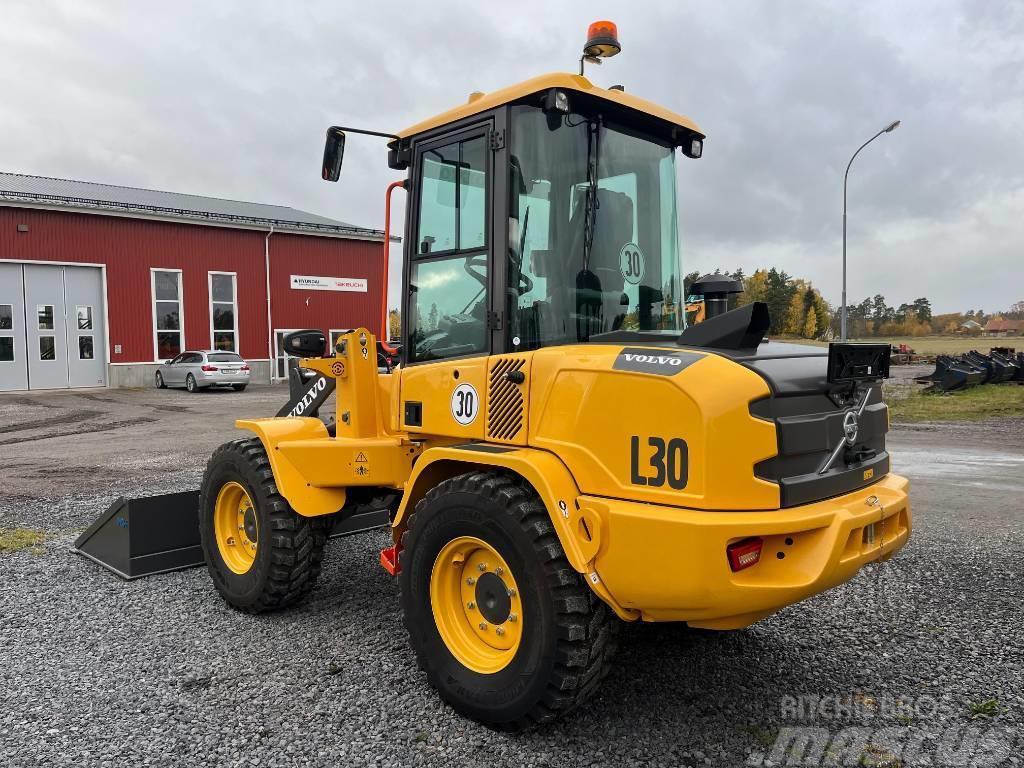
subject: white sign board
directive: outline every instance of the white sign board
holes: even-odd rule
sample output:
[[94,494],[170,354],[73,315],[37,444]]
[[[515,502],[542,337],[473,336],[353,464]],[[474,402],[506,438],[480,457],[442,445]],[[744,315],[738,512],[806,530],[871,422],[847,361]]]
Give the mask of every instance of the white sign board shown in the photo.
[[362,278],[332,277],[291,275],[291,288],[303,290],[340,291],[355,292],[368,292],[368,283],[366,279]]

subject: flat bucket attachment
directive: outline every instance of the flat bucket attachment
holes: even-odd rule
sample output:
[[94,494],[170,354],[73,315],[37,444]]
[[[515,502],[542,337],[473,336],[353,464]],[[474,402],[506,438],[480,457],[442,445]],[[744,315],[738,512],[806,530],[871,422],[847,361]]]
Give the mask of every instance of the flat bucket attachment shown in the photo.
[[[87,557],[125,579],[129,580],[145,576],[204,565],[205,561],[200,542],[198,511],[199,490],[192,490],[141,498],[119,498],[75,541],[72,551]],[[331,538],[351,535],[390,525],[390,515],[388,507],[370,503],[347,508],[347,514],[339,514],[330,534]]]
[[118,498],[75,542],[72,550],[98,563],[125,579],[135,579],[144,576],[198,566],[205,563],[200,544],[198,521],[198,490],[140,498]]

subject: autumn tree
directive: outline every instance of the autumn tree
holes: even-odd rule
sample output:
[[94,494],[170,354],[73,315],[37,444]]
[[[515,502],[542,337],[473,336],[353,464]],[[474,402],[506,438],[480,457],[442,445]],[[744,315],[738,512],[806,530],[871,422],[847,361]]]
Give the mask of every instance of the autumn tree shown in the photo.
[[397,309],[390,309],[388,316],[388,322],[389,340],[396,340],[401,338],[401,312]]

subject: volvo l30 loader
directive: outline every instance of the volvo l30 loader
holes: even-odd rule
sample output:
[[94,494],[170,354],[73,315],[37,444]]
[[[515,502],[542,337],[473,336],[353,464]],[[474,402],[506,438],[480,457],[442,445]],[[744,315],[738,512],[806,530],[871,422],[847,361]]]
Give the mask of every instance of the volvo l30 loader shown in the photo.
[[[333,423],[307,415],[239,420],[250,436],[220,446],[209,461],[201,490],[200,523],[209,572],[222,597],[239,610],[256,613],[292,606],[310,591],[318,575],[329,523],[375,496],[389,499],[394,544],[381,552],[381,564],[396,578],[410,643],[429,681],[454,709],[492,727],[514,731],[553,720],[585,702],[609,669],[621,621],[678,622],[714,630],[736,630],[853,577],[864,564],[887,558],[907,542],[911,525],[907,479],[891,473],[881,381],[888,371],[888,346],[836,344],[827,349],[765,341],[768,308],[758,302],[712,316],[710,299],[706,322],[687,327],[677,231],[677,157],[700,158],[705,136],[692,120],[617,87],[600,88],[580,74],[550,74],[485,94],[387,138],[390,167],[407,175],[391,187],[406,190],[400,365],[378,368],[376,337],[367,327],[346,332],[329,351],[321,331],[291,333],[285,344],[315,376],[310,404],[331,385],[337,400]],[[338,180],[346,134],[369,132],[330,128],[322,176]],[[587,58],[618,51],[613,26],[598,23],[588,43]],[[379,330],[386,350],[387,328],[385,278]]]

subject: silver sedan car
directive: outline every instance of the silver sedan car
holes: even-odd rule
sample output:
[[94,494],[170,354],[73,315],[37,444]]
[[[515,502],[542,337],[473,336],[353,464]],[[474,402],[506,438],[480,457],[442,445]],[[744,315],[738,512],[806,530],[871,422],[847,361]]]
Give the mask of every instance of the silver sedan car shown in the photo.
[[155,383],[158,388],[175,387],[184,387],[190,392],[215,386],[229,386],[238,391],[244,390],[250,381],[250,367],[242,357],[232,352],[209,350],[205,351],[186,351],[176,357],[161,364],[155,374]]

